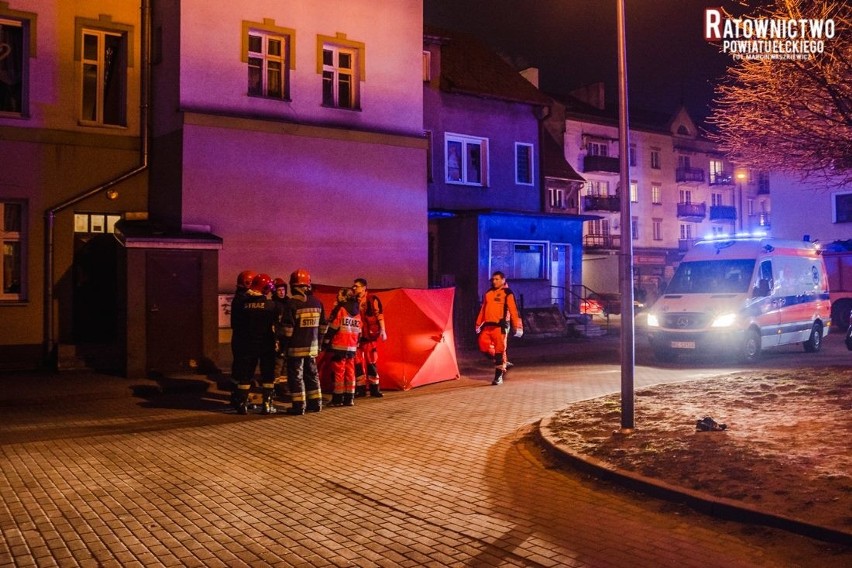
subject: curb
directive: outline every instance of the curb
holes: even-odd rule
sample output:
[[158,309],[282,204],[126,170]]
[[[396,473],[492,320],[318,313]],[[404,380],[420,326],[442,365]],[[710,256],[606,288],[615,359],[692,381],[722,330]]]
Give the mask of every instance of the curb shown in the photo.
[[684,488],[653,478],[618,468],[604,461],[574,452],[558,444],[550,429],[554,417],[548,416],[541,420],[536,431],[540,442],[549,448],[559,460],[581,471],[661,499],[686,504],[697,511],[728,520],[758,524],[776,528],[824,541],[847,545],[852,545],[852,532],[810,523],[797,519],[767,512],[743,503]]

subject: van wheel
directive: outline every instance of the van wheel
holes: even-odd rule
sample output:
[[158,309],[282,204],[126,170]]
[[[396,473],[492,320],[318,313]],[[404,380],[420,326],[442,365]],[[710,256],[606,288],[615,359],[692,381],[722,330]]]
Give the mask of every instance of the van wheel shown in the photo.
[[740,361],[745,362],[753,362],[760,358],[761,350],[761,338],[758,332],[754,329],[749,329],[746,333],[745,339],[742,344],[739,356]]
[[819,352],[822,345],[822,325],[818,322],[814,322],[809,339],[803,343],[804,352],[812,353]]

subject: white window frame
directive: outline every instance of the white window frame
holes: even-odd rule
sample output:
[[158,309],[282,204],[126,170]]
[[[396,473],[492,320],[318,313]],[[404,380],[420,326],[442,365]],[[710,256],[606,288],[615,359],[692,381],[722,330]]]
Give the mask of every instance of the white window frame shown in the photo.
[[652,237],[654,241],[663,241],[662,234],[662,226],[663,218],[652,218]]
[[[79,82],[79,101],[80,124],[84,125],[118,127],[127,127],[127,106],[129,47],[128,34],[120,30],[102,29],[83,25],[80,29],[79,42],[79,64],[77,70]],[[119,84],[114,86],[119,90],[114,96],[118,98],[120,116],[114,119],[106,118],[107,94],[104,87],[107,77],[110,56],[106,42],[111,39],[118,39],[121,47],[120,57],[114,69],[121,74],[118,78]],[[95,58],[86,56],[86,36],[94,37],[97,42]],[[87,74],[94,69],[94,92],[87,95],[87,91],[91,84],[87,79]],[[90,97],[94,98],[91,109],[86,108]]]
[[[247,91],[249,96],[286,100],[290,100],[290,66],[292,40],[291,35],[262,29],[251,28],[247,29],[246,59],[248,70],[248,86]],[[279,73],[280,93],[270,93],[270,85],[273,81],[271,76],[277,65]],[[258,87],[252,89],[252,69],[258,69],[260,83]],[[260,50],[252,49],[252,38],[258,38],[260,42]],[[270,48],[276,41],[280,47],[280,53],[275,53]]]
[[718,183],[719,179],[724,175],[724,164],[722,160],[710,159],[709,164],[710,183],[714,184]]
[[661,151],[658,149],[650,149],[650,165],[651,169],[661,169]]
[[[363,49],[350,44],[331,41],[324,41],[321,46],[319,63],[322,79],[322,106],[347,110],[361,110],[360,89],[360,83],[363,79]],[[348,97],[341,91],[344,85],[348,85],[349,89]],[[344,61],[342,57],[348,57],[348,62]],[[326,58],[330,55],[330,61]]]
[[[453,133],[445,133],[444,155],[445,159],[445,180],[447,184],[484,187],[488,187],[488,153],[489,139]],[[474,158],[474,154],[477,149],[479,154],[479,164],[477,168]],[[477,169],[479,180],[473,179],[472,172]]]
[[[550,242],[544,241],[499,239],[489,239],[489,274],[498,270],[503,272],[508,280],[545,280],[549,279],[549,260]],[[530,276],[522,272],[519,275],[518,271],[524,269],[523,263],[519,264],[519,260],[516,256],[518,252],[518,247],[537,247],[539,256],[538,276]],[[494,262],[494,250],[495,244],[511,247],[512,261],[511,267],[503,264],[498,264]]]
[[606,197],[610,195],[609,191],[610,185],[608,181],[602,180],[587,180],[585,185],[586,189],[585,196]]
[[688,189],[679,189],[679,204],[692,204],[692,191]]
[[679,228],[680,235],[680,239],[688,241],[693,240],[693,228],[692,224],[686,223],[680,223]]
[[[9,200],[0,202],[0,246],[2,246],[2,262],[0,262],[0,302],[19,302],[26,299],[26,278],[27,224],[27,212],[26,203],[22,201]],[[6,209],[9,205],[19,208],[20,216],[18,230],[6,226]],[[12,270],[17,272],[19,279],[16,291],[7,292],[7,279],[11,277],[7,273],[9,267],[6,262],[14,262],[18,260]],[[17,256],[13,258],[10,254],[17,244]]]
[[629,189],[630,193],[630,203],[638,203],[638,181],[631,181]]
[[609,146],[608,142],[603,141],[599,140],[589,139],[587,142],[587,155],[593,156],[608,157],[609,153],[608,152]]
[[723,206],[723,194],[718,192],[711,192],[711,205],[714,206]]
[[[535,173],[534,144],[515,142],[515,184],[520,185],[531,186],[535,185]],[[528,180],[522,179],[521,174],[524,166],[528,173]],[[526,157],[522,156],[521,148],[527,148],[527,153]]]
[[558,188],[550,187],[548,189],[549,203],[551,208],[558,209],[565,209],[564,202],[565,197],[564,196],[565,192],[562,188]]
[[651,201],[653,205],[662,205],[662,184],[652,183],[651,186]]

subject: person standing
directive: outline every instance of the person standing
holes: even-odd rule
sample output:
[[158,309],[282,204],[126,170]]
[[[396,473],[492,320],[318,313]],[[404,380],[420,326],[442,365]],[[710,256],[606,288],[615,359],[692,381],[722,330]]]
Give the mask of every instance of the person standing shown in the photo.
[[514,331],[514,336],[520,338],[523,334],[523,324],[518,312],[514,294],[507,284],[505,274],[500,271],[495,271],[491,278],[491,288],[484,294],[482,304],[476,322],[476,331],[480,350],[484,353],[489,353],[493,348],[495,367],[495,372],[492,385],[499,385],[503,383],[507,370],[506,341],[510,326]]
[[275,347],[277,331],[282,313],[279,306],[270,297],[272,281],[267,274],[258,274],[254,278],[243,300],[236,306],[243,320],[242,339],[244,349],[235,362],[237,385],[237,411],[241,414],[247,414],[249,394],[255,369],[260,365],[261,387],[263,401],[262,414],[274,414],[276,411],[273,405],[274,383]]
[[381,398],[383,394],[380,389],[377,365],[378,356],[377,351],[377,343],[379,339],[386,342],[387,338],[383,309],[380,299],[374,294],[370,293],[367,287],[367,280],[363,278],[356,278],[352,288],[358,301],[362,322],[362,331],[355,360],[356,372],[356,380],[355,397],[361,397],[366,396],[368,385],[371,396]]
[[310,294],[311,278],[307,270],[299,268],[290,275],[291,294],[282,320],[286,354],[288,383],[292,404],[287,413],[293,415],[301,415],[306,412],[320,412],[322,407],[322,394],[316,360],[319,350],[319,337],[325,335],[327,324],[322,303]]
[[[283,401],[289,401],[289,388],[287,384],[286,355],[281,341],[277,339],[276,344],[275,377],[275,389],[279,399]],[[272,300],[278,304],[282,315],[286,311],[288,286],[283,278],[275,278],[273,282],[273,289]]]
[[230,316],[232,333],[231,338],[232,363],[231,368],[231,377],[234,382],[230,402],[235,410],[239,410],[239,390],[237,386],[237,362],[245,353],[245,344],[247,337],[245,329],[245,320],[242,308],[248,290],[255,275],[254,271],[244,270],[237,276],[236,287],[230,306]]
[[331,367],[334,378],[334,385],[330,406],[353,406],[356,380],[355,373],[355,357],[358,347],[362,324],[358,301],[351,289],[343,288],[338,291],[338,301],[329,317],[329,327],[323,343],[331,352]]

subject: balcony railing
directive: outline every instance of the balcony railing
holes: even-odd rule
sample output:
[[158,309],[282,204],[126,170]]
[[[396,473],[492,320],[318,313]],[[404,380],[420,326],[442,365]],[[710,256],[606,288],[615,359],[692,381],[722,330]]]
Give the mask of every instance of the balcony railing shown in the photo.
[[734,181],[733,177],[731,173],[721,172],[717,172],[715,173],[711,173],[710,176],[709,185],[713,186],[726,185],[734,185]]
[[601,196],[587,195],[583,197],[583,207],[584,211],[605,211],[616,212],[620,211],[620,196]]
[[679,252],[685,252],[692,248],[695,242],[695,239],[679,239],[678,244],[678,248]]
[[583,236],[583,246],[587,249],[620,249],[620,234],[608,235],[591,234]]
[[705,179],[704,170],[699,168],[683,167],[679,167],[676,171],[676,181],[679,183],[703,183]]
[[697,222],[703,220],[706,216],[706,203],[677,203],[677,218],[684,220]]
[[768,229],[771,227],[771,223],[770,214],[767,212],[763,212],[751,215],[750,214],[751,227],[759,227],[764,229]]
[[710,207],[709,217],[711,221],[729,221],[737,219],[737,211],[735,206],[729,206],[716,205]]
[[585,155],[583,163],[584,172],[596,172],[619,173],[620,171],[619,157],[614,157],[594,155]]

